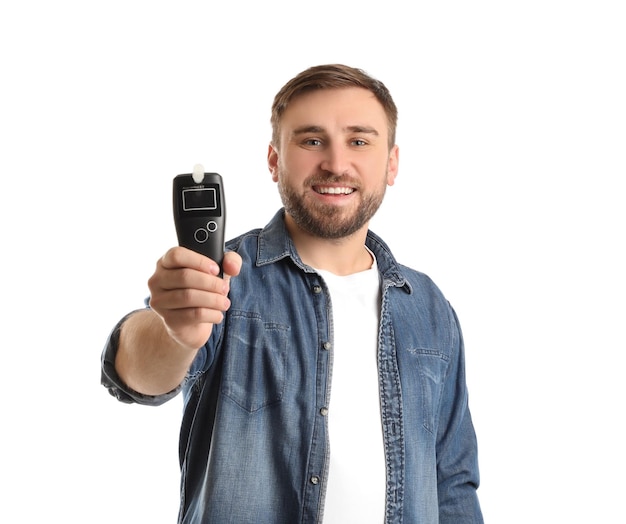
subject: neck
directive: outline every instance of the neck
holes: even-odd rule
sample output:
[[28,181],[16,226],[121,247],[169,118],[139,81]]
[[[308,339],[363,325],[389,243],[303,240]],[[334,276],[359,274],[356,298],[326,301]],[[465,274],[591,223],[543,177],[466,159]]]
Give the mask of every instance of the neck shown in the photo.
[[285,220],[288,231],[293,241],[299,256],[304,263],[314,268],[328,271],[337,275],[343,276],[371,269],[373,261],[371,255],[365,247],[365,242],[368,228],[367,224],[358,231],[348,237],[337,239],[331,239],[321,238],[300,229],[287,214]]

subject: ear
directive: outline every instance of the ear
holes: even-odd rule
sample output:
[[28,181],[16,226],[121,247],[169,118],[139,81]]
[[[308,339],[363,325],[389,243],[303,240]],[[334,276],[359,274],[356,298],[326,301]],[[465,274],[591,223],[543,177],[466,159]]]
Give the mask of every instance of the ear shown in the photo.
[[394,145],[390,152],[388,160],[387,173],[387,183],[389,186],[393,186],[395,182],[395,179],[398,173],[399,165],[399,147],[396,145]]
[[267,161],[269,170],[272,175],[272,180],[277,183],[278,179],[278,152],[270,142],[268,148],[268,152]]

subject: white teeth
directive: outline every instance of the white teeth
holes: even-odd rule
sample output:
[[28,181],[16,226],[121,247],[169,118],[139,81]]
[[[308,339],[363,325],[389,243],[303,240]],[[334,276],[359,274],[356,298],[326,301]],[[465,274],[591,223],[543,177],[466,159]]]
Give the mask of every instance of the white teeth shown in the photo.
[[319,193],[324,194],[343,194],[345,195],[350,194],[355,191],[353,188],[345,187],[320,187],[315,190]]

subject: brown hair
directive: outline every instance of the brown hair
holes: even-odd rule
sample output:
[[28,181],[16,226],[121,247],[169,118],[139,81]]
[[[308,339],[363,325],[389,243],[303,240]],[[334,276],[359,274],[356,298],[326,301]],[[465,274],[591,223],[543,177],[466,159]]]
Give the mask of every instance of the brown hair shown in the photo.
[[365,88],[373,93],[382,106],[387,116],[389,137],[389,146],[390,150],[395,144],[395,138],[398,114],[396,106],[389,91],[383,83],[372,77],[362,70],[339,64],[329,64],[311,67],[305,70],[287,82],[275,96],[272,106],[271,120],[272,130],[272,143],[276,146],[279,142],[281,119],[290,102],[300,95],[314,90],[325,89],[335,89],[353,87]]

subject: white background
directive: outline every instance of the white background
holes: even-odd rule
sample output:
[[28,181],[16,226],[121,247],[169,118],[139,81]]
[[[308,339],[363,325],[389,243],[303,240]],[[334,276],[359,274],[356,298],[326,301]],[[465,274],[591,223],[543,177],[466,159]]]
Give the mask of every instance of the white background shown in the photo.
[[338,61],[363,68],[386,83],[399,106],[400,174],[371,228],[384,237],[400,260],[431,275],[456,308],[464,328],[471,407],[479,439],[482,483],[479,493],[487,523],[625,522],[624,383],[624,181],[626,173],[626,20],[619,1],[577,1],[371,2],[318,1],[210,2],[25,0],[3,2],[0,8],[0,155],[2,231],[2,425],[0,522],[173,523],[178,510],[177,446],[181,398],[158,409],[117,403],[100,385],[99,355],[110,329],[124,313],[141,306],[156,259],[176,241],[171,218],[171,178],[199,163],[224,175],[229,208],[228,237],[267,223],[280,203],[265,163],[272,96],[288,79],[310,65]]

